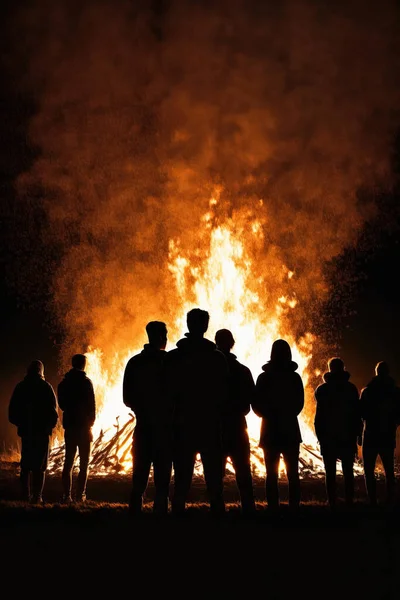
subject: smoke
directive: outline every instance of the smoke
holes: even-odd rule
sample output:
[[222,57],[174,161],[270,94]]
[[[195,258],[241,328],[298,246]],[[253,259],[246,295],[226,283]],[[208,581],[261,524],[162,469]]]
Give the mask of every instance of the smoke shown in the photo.
[[[329,292],[324,277],[324,266],[356,240],[363,225],[375,209],[371,194],[367,203],[358,192],[364,189],[375,190],[390,179],[390,144],[398,121],[399,13],[394,0],[382,0],[378,5],[358,0],[331,3],[308,0],[288,0],[278,3],[241,0],[154,3],[104,0],[62,1],[38,0],[18,15],[18,40],[25,40],[20,51],[28,66],[24,84],[35,97],[37,110],[30,124],[30,140],[38,149],[37,160],[19,182],[22,197],[28,198],[39,189],[48,224],[47,239],[58,248],[53,300],[74,350],[89,342],[113,353],[142,337],[145,323],[152,318],[170,321],[181,301],[167,267],[169,239],[180,240],[180,247],[190,252],[207,247],[200,224],[217,186],[221,191],[214,222],[242,223],[244,213],[263,222],[263,244],[253,248],[255,280],[263,279],[266,310],[272,290],[297,296],[298,307],[291,317],[294,333],[312,327],[313,312]],[[279,274],[283,264],[296,274],[290,281]]]

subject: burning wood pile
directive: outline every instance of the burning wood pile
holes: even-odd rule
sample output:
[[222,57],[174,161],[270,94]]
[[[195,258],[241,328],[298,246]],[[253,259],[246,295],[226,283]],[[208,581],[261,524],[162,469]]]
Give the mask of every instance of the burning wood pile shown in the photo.
[[[90,465],[92,474],[100,476],[110,474],[128,474],[131,469],[131,456],[132,440],[135,424],[135,418],[131,413],[128,420],[124,424],[120,425],[118,416],[113,427],[114,431],[111,435],[101,430],[93,443]],[[323,460],[317,449],[303,442],[301,449],[299,461],[300,478],[320,478],[323,474]],[[261,450],[258,446],[255,439],[251,437],[252,463],[252,474],[254,478],[263,477],[265,472]],[[64,458],[64,445],[61,444],[51,450],[49,460],[50,471],[54,473],[62,470]],[[202,476],[201,460],[197,460],[195,467],[195,475]],[[228,478],[233,477],[234,471],[229,460],[226,474]],[[281,468],[281,476],[284,472],[283,462]]]

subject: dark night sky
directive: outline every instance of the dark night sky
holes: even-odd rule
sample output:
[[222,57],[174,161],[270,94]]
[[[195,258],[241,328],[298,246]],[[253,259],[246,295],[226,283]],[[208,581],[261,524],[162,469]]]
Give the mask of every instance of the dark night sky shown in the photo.
[[[24,374],[27,364],[34,358],[41,358],[45,364],[47,378],[55,387],[59,381],[57,344],[61,338],[50,312],[45,310],[49,273],[43,276],[43,291],[36,290],[31,302],[14,288],[12,273],[25,272],[30,259],[29,250],[35,230],[30,221],[27,247],[15,250],[14,241],[21,238],[20,231],[28,217],[17,210],[15,182],[19,174],[29,168],[35,152],[30,146],[27,137],[27,126],[34,107],[32,100],[18,89],[9,69],[3,67],[0,102],[0,218],[0,263],[1,333],[0,358],[1,370],[0,393],[0,450],[2,442],[8,444],[15,440],[15,431],[7,422],[7,405],[13,387]],[[399,198],[396,191],[379,199],[380,214],[367,228],[363,236],[363,244],[355,251],[348,251],[337,265],[332,294],[333,300],[324,317],[330,331],[336,330],[340,353],[356,384],[361,388],[373,373],[373,368],[378,360],[388,360],[396,378],[400,383],[400,359],[398,351],[398,339],[400,323],[398,281],[398,267],[400,259],[400,247],[398,242]],[[0,21],[7,27],[7,18],[13,3],[4,1],[1,5]],[[345,309],[334,300],[338,289],[348,289]],[[10,51],[5,36],[0,35],[3,40],[2,55],[7,68]],[[41,216],[36,213],[35,225],[40,234]],[[398,161],[394,151],[394,164]],[[354,283],[348,284],[350,279],[355,279]]]

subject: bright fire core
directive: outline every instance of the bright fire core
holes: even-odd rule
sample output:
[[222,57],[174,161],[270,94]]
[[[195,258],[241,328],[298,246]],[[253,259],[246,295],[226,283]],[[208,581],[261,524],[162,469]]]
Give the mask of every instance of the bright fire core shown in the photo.
[[[216,199],[211,199],[209,212],[204,215],[201,230],[201,250],[196,248],[186,252],[181,248],[179,239],[169,241],[169,269],[174,279],[181,302],[174,324],[168,322],[169,338],[167,350],[172,349],[186,331],[186,314],[192,307],[199,307],[210,312],[210,326],[206,336],[213,341],[216,330],[223,328],[230,329],[236,341],[233,351],[241,362],[249,367],[255,380],[261,372],[261,366],[267,362],[273,341],[279,338],[285,338],[291,346],[293,358],[299,365],[298,371],[302,378],[307,396],[308,367],[312,354],[313,337],[310,333],[296,343],[289,331],[283,329],[282,316],[296,309],[296,298],[288,296],[281,296],[269,300],[268,305],[273,307],[266,316],[263,302],[256,290],[266,290],[267,286],[262,277],[254,281],[253,262],[247,248],[249,244],[254,248],[263,244],[263,223],[247,212],[217,223],[215,215]],[[102,348],[91,349],[87,352],[88,362],[87,373],[94,383],[98,409],[97,419],[94,428],[94,441],[91,471],[99,474],[114,471],[123,473],[131,470],[131,447],[134,418],[122,402],[122,384],[125,365],[130,357],[140,351],[141,347],[121,349],[110,369],[104,368]],[[301,414],[300,419],[303,441],[300,461],[303,472],[319,472],[322,465],[317,449],[316,438],[306,419],[306,415]],[[261,450],[258,446],[260,427],[260,419],[251,411],[247,418],[248,428],[251,442],[253,475],[261,475],[265,473]],[[52,450],[52,468],[59,468],[63,454],[62,446]],[[281,277],[286,278],[287,288],[295,274],[282,265]],[[201,465],[196,465],[196,472],[201,474]]]

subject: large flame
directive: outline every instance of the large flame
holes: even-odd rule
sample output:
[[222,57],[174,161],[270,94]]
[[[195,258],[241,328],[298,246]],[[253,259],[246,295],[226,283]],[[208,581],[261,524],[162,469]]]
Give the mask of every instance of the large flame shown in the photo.
[[[268,359],[272,344],[275,339],[284,338],[289,342],[307,393],[311,393],[307,386],[309,377],[307,369],[312,355],[314,336],[309,333],[297,342],[284,326],[282,317],[296,308],[296,298],[287,296],[279,296],[274,299],[272,311],[264,315],[263,300],[258,290],[264,290],[265,283],[262,277],[254,281],[251,256],[246,248],[250,244],[263,242],[263,230],[261,222],[247,213],[236,219],[227,219],[216,225],[214,209],[217,204],[217,197],[210,200],[210,211],[204,215],[202,222],[206,244],[205,249],[195,248],[185,252],[181,247],[178,239],[169,240],[169,269],[172,274],[182,302],[174,322],[169,325],[169,332],[175,333],[178,340],[186,332],[186,314],[194,305],[208,310],[211,316],[208,337],[212,340],[218,328],[227,328],[231,330],[236,341],[234,351],[240,361],[249,367],[255,380],[261,371],[261,367]],[[94,429],[95,439],[92,467],[97,473],[106,472],[111,468],[127,473],[131,468],[131,441],[134,419],[122,402],[122,383],[125,366],[129,358],[142,349],[138,348],[121,348],[108,369],[103,366],[103,349],[95,348],[88,351],[88,375],[94,382],[99,410]],[[321,460],[317,453],[315,437],[304,411],[300,418],[303,441],[301,456],[302,467],[320,471]],[[253,474],[260,474],[264,472],[262,453],[258,446],[260,419],[251,411],[247,418],[252,451]],[[286,279],[290,281],[296,275],[282,264]],[[196,470],[199,474],[202,467],[198,465]]]

